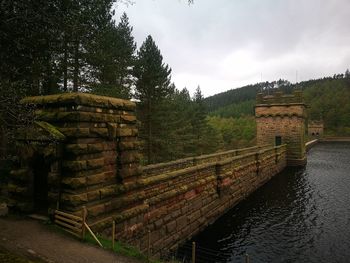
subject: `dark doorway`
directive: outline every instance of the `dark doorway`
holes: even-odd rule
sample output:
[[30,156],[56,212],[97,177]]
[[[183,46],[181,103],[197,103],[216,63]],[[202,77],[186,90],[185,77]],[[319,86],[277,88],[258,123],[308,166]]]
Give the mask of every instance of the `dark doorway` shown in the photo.
[[43,155],[37,155],[32,159],[33,179],[33,192],[34,212],[42,214],[47,214],[48,210],[48,174],[50,170],[50,166],[45,159]]
[[282,144],[282,140],[281,136],[275,136],[275,146],[278,146]]

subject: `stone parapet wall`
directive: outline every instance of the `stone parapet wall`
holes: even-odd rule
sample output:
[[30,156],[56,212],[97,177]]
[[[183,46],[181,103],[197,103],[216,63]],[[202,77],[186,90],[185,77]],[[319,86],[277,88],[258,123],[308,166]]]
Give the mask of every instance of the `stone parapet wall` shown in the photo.
[[276,92],[272,95],[269,95],[265,96],[261,93],[257,95],[256,102],[257,106],[259,104],[272,104],[276,105],[283,104],[281,105],[288,104],[293,105],[295,102],[295,104],[304,103],[302,91],[298,90],[295,90],[293,94],[284,94],[281,92]]
[[222,152],[212,154],[204,155],[193,157],[186,158],[164,163],[153,164],[142,167],[142,172],[143,176],[150,176],[173,171],[190,167],[197,165],[209,163],[216,162],[230,158],[247,153],[255,152],[262,149],[269,147],[269,145],[263,145],[259,146],[255,146],[246,148],[238,149]]
[[286,164],[286,145],[275,147],[265,147],[261,150],[253,151],[224,159],[166,172],[160,167],[159,174],[153,169],[154,175],[140,177],[138,181],[139,188],[127,193],[123,200],[123,205],[118,213],[98,221],[91,221],[93,228],[98,229],[107,229],[105,234],[110,234],[111,221],[116,220],[116,238],[133,245],[144,251],[147,249],[148,231],[150,231],[152,254],[159,256],[163,253],[175,248],[180,244],[198,233],[221,216],[226,211],[231,208],[285,168]]

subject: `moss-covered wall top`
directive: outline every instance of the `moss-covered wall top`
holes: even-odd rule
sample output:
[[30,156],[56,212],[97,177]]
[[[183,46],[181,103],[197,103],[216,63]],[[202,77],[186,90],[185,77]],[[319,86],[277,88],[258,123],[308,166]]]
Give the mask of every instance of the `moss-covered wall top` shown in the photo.
[[63,106],[70,105],[80,105],[113,109],[123,109],[134,110],[136,106],[135,103],[130,101],[121,99],[95,95],[83,93],[62,93],[64,94],[59,94],[43,96],[25,97],[27,98],[22,99],[21,103],[26,104],[33,104],[39,106],[56,106],[65,105]]

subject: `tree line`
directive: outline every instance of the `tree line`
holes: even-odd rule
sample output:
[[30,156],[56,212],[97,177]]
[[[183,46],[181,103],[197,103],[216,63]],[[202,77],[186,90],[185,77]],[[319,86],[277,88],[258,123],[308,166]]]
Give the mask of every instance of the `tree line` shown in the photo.
[[[225,126],[224,130],[228,130],[229,126],[227,120],[231,118],[231,124],[235,121],[244,119],[249,120],[254,114],[255,97],[257,93],[261,92],[264,94],[273,94],[276,90],[281,91],[286,94],[290,94],[295,89],[299,89],[303,90],[304,98],[307,105],[308,120],[321,120],[324,122],[326,133],[333,135],[350,135],[350,71],[346,70],[344,74],[335,74],[331,77],[327,77],[300,82],[296,84],[292,84],[286,80],[282,80],[270,82],[258,83],[254,85],[250,85],[237,89],[227,91],[205,99],[205,103],[209,109],[209,116],[217,121],[221,120],[222,126]],[[252,138],[248,135],[243,137],[248,141]],[[240,137],[237,133],[236,139]]]
[[133,29],[125,12],[118,22],[113,19],[115,0],[92,1],[88,0],[30,0],[26,1],[10,0],[0,2],[0,122],[2,141],[2,147],[12,139],[14,129],[21,125],[28,125],[27,110],[17,104],[22,97],[32,95],[45,95],[63,92],[85,92],[127,99],[134,99],[137,103],[137,114],[140,121],[140,137],[142,141],[145,164],[164,161],[217,151],[220,140],[206,120],[206,112],[200,88],[191,96],[186,88],[179,91],[171,81],[171,68],[163,60],[161,52],[152,36],[148,36],[138,49],[133,36]]

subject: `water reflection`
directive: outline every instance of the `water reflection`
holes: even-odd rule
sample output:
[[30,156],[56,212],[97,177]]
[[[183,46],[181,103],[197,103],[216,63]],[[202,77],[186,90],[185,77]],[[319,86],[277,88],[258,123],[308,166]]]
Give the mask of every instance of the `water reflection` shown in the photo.
[[350,262],[350,144],[330,143],[323,143],[315,146],[308,154],[308,165],[303,169],[287,169],[273,179],[198,235],[193,240],[201,247],[219,251],[226,257],[225,262],[243,262],[245,253],[249,254],[252,262]]

